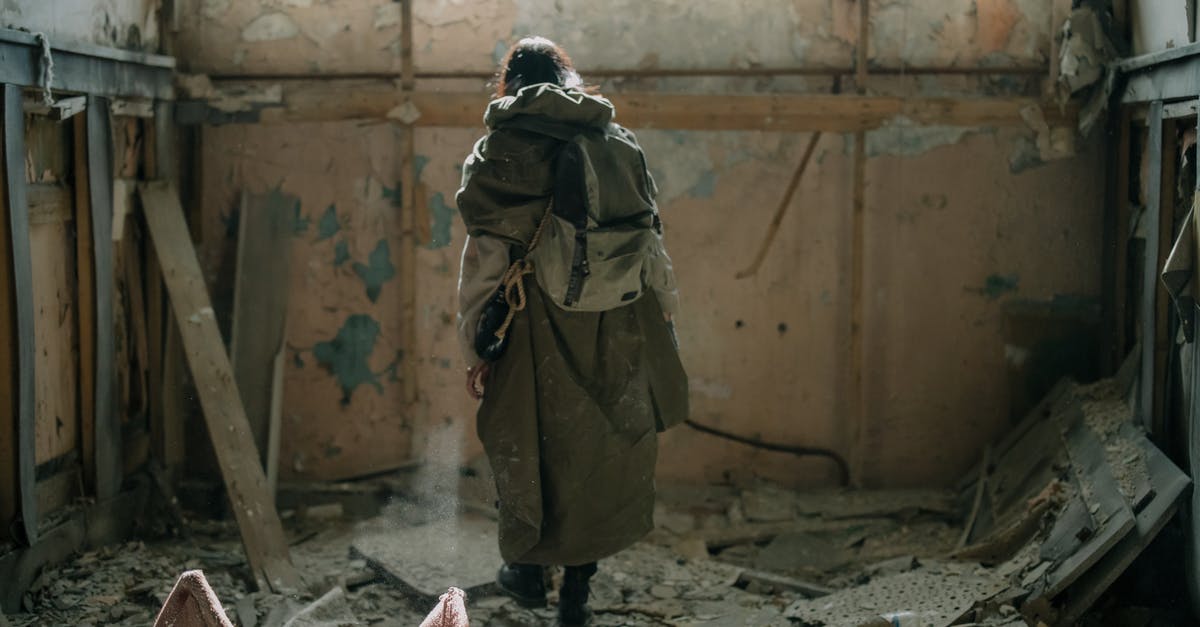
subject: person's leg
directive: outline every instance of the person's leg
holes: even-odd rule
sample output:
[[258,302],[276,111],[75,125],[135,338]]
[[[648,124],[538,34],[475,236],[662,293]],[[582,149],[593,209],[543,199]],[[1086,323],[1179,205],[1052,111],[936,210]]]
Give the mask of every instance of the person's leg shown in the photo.
[[590,592],[590,579],[597,571],[597,564],[594,562],[586,565],[565,567],[562,586],[560,590],[558,614],[560,624],[566,626],[577,626],[586,625],[591,622],[592,613],[587,604]]
[[519,564],[503,565],[497,574],[497,583],[504,592],[517,601],[518,605],[528,608],[538,608],[547,606],[544,569],[541,565]]

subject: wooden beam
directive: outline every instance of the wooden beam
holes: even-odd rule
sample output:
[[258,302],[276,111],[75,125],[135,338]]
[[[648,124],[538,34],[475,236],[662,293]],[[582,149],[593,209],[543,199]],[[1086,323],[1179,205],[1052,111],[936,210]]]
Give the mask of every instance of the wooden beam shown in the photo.
[[[865,237],[865,173],[867,165],[866,128],[858,128],[854,135],[854,148],[850,256],[850,291],[851,315],[849,331],[849,372],[847,378],[847,396],[848,416],[852,422],[851,457],[851,485],[862,487],[869,480],[866,451],[869,447],[869,428],[863,374],[865,360],[863,335],[865,266],[864,259]],[[858,36],[856,88],[861,99],[867,90],[870,29],[868,0],[856,0],[859,4],[859,32]]]
[[[416,359],[417,349],[417,332],[416,328],[417,308],[416,284],[418,279],[417,262],[417,183],[415,137],[415,127],[407,123],[401,130],[401,195],[400,220],[401,237],[399,254],[400,278],[402,349],[401,382],[407,415],[411,416],[416,405],[418,396]],[[402,98],[411,102],[416,95],[415,88],[412,0],[401,0],[401,10]],[[425,107],[418,106],[418,110],[425,111]]]
[[1168,366],[1168,354],[1174,346],[1174,337],[1170,335],[1170,314],[1172,310],[1167,292],[1160,279],[1162,270],[1170,253],[1174,239],[1178,137],[1176,131],[1176,121],[1164,119],[1162,136],[1159,225],[1158,255],[1154,280],[1155,297],[1154,376],[1154,420],[1150,430],[1160,438],[1169,438],[1167,398],[1170,393]]
[[210,300],[177,193],[170,183],[152,182],[139,186],[144,217],[162,270],[212,443],[231,504],[236,517],[250,567],[257,584],[278,591],[299,589],[300,577],[291,562],[281,523],[267,488],[266,476],[262,469]]
[[94,493],[95,483],[95,342],[96,320],[95,281],[92,225],[89,184],[87,138],[87,120],[85,116],[75,116],[73,124],[74,144],[73,148],[76,242],[77,315],[76,319],[79,347],[79,386],[80,446],[82,454],[83,474],[88,493]]
[[1150,113],[1148,119],[1148,136],[1146,147],[1149,164],[1143,185],[1145,190],[1145,208],[1141,219],[1145,241],[1142,269],[1142,279],[1139,316],[1140,316],[1141,368],[1138,396],[1138,419],[1145,428],[1152,429],[1154,425],[1155,379],[1156,308],[1159,279],[1159,266],[1160,214],[1162,183],[1163,129],[1163,101],[1155,101],[1150,104]]
[[[872,96],[856,94],[723,94],[719,95],[616,92],[605,95],[615,104],[618,122],[628,127],[691,130],[768,130],[798,132],[824,131],[845,132],[876,128],[901,118],[919,125],[1025,127],[1020,110],[1031,105],[1041,106],[1050,126],[1074,125],[1079,110],[1074,106],[1061,113],[1056,105],[1031,98],[1008,97],[978,98]],[[413,126],[483,128],[482,116],[489,96],[480,92],[400,91],[394,81],[376,80],[310,81],[271,83],[237,81],[217,82],[218,89],[261,90],[278,85],[282,92],[280,103],[268,105],[248,103],[241,112],[211,112],[207,120],[235,123],[285,123],[346,120],[383,121],[407,98],[419,113]]]
[[21,516],[27,542],[34,543],[38,537],[38,519],[35,468],[35,351],[33,285],[29,232],[29,221],[25,171],[25,130],[21,87],[5,83],[3,91],[3,139],[5,203],[8,215],[13,293],[12,303],[15,310],[15,324],[16,380],[15,391],[17,418],[18,477],[20,489]]
[[115,290],[112,231],[113,173],[113,154],[108,101],[103,98],[89,97],[86,116],[89,206],[91,212],[95,309],[95,392],[94,401],[95,473],[96,497],[102,499],[113,497],[119,492],[122,479],[121,422],[115,411],[115,363],[114,312],[113,301]]
[[291,240],[292,236],[291,212],[298,199],[276,188],[264,194],[253,194],[244,191],[241,197],[230,347],[230,358],[255,445],[264,464],[269,457],[270,419],[274,390],[274,366],[277,354],[285,347],[285,324],[288,306]]
[[[148,253],[146,260],[147,322],[150,333],[149,341],[151,370],[148,384],[151,397],[151,428],[155,451],[166,472],[168,481],[176,477],[185,457],[183,392],[184,366],[179,332],[169,314],[169,305],[165,302],[162,272],[156,257]],[[152,150],[145,163],[147,178],[154,180],[178,181],[176,134],[173,103],[162,101],[156,103],[154,123],[146,146]]]

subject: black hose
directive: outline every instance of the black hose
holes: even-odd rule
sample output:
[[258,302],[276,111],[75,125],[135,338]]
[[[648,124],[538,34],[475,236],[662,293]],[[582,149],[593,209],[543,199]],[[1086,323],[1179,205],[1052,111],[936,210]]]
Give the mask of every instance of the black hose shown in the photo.
[[838,467],[842,487],[849,484],[849,466],[843,457],[835,451],[825,448],[790,445],[767,442],[731,433],[687,419],[685,423],[690,427],[700,432],[730,440],[741,444],[774,452],[787,453],[800,457],[815,456],[830,458]]

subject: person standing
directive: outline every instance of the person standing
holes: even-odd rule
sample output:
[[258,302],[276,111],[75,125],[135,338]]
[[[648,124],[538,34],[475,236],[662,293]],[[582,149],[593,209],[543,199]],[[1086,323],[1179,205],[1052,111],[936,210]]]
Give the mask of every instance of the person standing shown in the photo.
[[584,85],[564,50],[549,40],[534,36],[515,43],[500,65],[497,91],[483,118],[490,132],[478,141],[465,162],[457,203],[468,232],[459,276],[459,338],[468,361],[467,392],[480,401],[476,428],[494,472],[499,499],[500,587],[524,607],[546,606],[546,566],[565,567],[557,614],[561,625],[586,625],[592,618],[587,602],[597,561],[629,547],[653,528],[657,433],[686,420],[688,409],[687,378],[679,358],[673,320],[678,308],[677,288],[654,198],[657,191],[634,135],[614,122],[613,104]]

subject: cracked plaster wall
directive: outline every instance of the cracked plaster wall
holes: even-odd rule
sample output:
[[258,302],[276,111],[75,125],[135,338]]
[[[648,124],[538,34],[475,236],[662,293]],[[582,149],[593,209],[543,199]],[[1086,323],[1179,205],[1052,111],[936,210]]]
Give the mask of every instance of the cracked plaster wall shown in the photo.
[[[1013,130],[918,127],[901,122],[868,135],[865,320],[866,380],[865,480],[876,485],[949,484],[1010,421],[1003,308],[1011,300],[1098,295],[1102,154],[1094,144],[1080,145],[1078,158],[1042,164],[1029,133]],[[455,283],[464,230],[452,204],[462,158],[483,129],[417,129],[420,243],[416,271],[397,266],[372,299],[354,264],[368,264],[382,237],[395,252],[399,244],[395,205],[399,142],[384,126],[347,123],[212,128],[204,131],[204,250],[210,268],[227,252],[219,221],[243,186],[259,192],[276,185],[301,199],[300,217],[312,222],[295,241],[292,283],[295,302],[288,337],[302,359],[289,361],[283,445],[286,475],[331,478],[372,471],[422,451],[440,433],[458,434],[464,459],[480,453],[454,332]],[[662,192],[660,202],[681,286],[684,310],[679,327],[693,392],[694,419],[772,441],[828,446],[848,454],[853,435],[842,392],[848,347],[851,137],[826,135],[760,274],[742,282],[732,276],[750,261],[808,137],[801,133],[637,131]],[[507,42],[529,32],[543,33],[566,44],[580,67],[712,67],[849,65],[857,30],[855,5],[843,0],[640,2],[415,0],[417,69],[488,71]],[[180,43],[184,67],[210,73],[395,72],[398,68],[398,4],[388,1],[310,0],[187,1]],[[1050,4],[1039,0],[873,2],[873,56],[880,65],[1040,64],[1049,53]],[[828,464],[757,451],[678,428],[662,437],[660,473],[663,478],[714,481],[749,472],[795,485],[830,485],[836,476]],[[336,374],[303,351],[336,338],[354,315],[368,315],[379,327],[370,352],[353,364],[372,383],[344,391]],[[791,79],[681,79],[608,82],[604,88],[701,92],[829,89],[827,80]],[[872,81],[872,90],[922,95],[1026,93],[1028,83],[940,78]],[[418,351],[400,356],[398,282],[416,274]],[[421,401],[415,415],[403,416],[389,366],[409,358],[417,360]],[[338,235],[321,239],[319,223],[330,203],[337,206]],[[426,88],[479,89],[478,82],[426,83]],[[985,289],[996,275],[1008,281],[1002,294]]]

